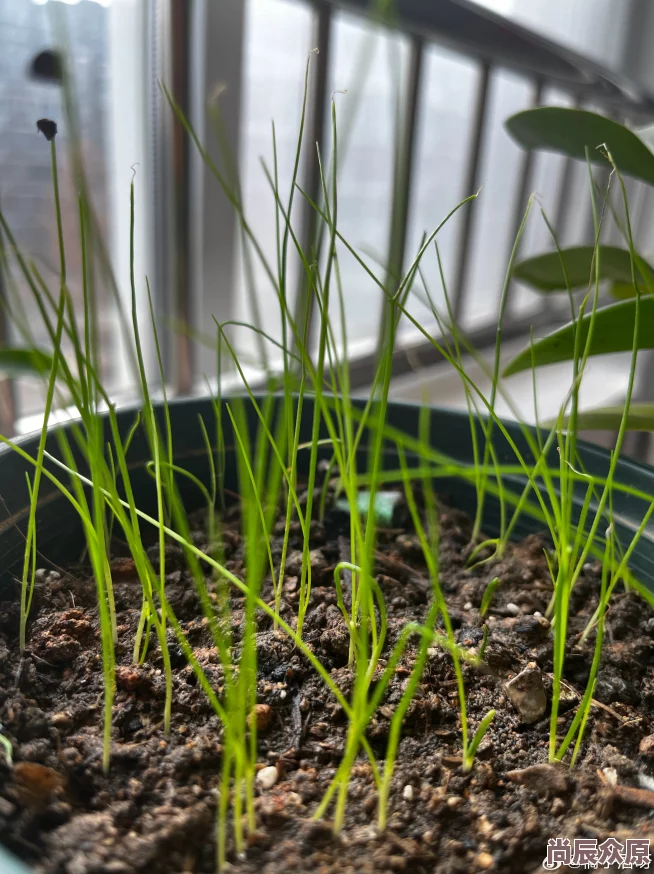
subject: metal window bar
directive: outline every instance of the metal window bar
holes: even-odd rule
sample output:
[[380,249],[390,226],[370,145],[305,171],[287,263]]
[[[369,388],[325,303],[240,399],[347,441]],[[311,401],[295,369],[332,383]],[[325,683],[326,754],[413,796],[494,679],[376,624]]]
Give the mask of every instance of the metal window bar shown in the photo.
[[[423,41],[419,38],[415,37],[411,39],[408,77],[402,106],[406,106],[401,132],[398,139],[398,147],[395,157],[393,198],[389,233],[386,287],[391,292],[396,291],[404,266],[407,237],[409,209],[413,179],[413,166],[415,150],[419,100],[421,90],[423,63]],[[391,308],[389,301],[383,301],[377,344],[377,358],[381,355],[386,339]]]
[[[475,104],[474,118],[468,156],[468,162],[463,185],[462,198],[469,197],[479,189],[479,171],[484,139],[488,106],[488,92],[491,68],[485,61],[480,68]],[[464,206],[462,229],[458,245],[452,307],[455,320],[460,320],[464,310],[464,299],[467,289],[467,282],[470,264],[469,249],[475,222],[477,218],[477,211],[473,209],[473,201]]]
[[[172,127],[172,143],[173,207],[172,211],[173,235],[174,282],[171,291],[171,309],[175,319],[181,324],[192,325],[191,298],[189,292],[191,284],[191,180],[190,142],[179,121],[175,120]],[[171,40],[170,77],[172,95],[182,111],[189,118],[191,114],[191,62],[192,4],[184,0],[171,0],[170,36]],[[189,336],[186,332],[177,330],[174,335],[174,389],[179,394],[189,393],[193,385],[193,351]]]
[[[533,175],[535,152],[532,150],[521,153],[518,192],[515,202],[513,222],[511,226],[512,232],[509,239],[509,248],[507,254],[507,263],[509,263],[510,256],[528,205]],[[541,105],[544,84],[541,78],[534,80],[530,108],[535,108]],[[507,300],[507,311],[506,316],[510,318],[515,298],[514,292],[515,282],[511,281],[508,291]]]
[[[327,75],[329,67],[332,32],[332,8],[328,2],[315,3],[315,46],[317,54],[312,64],[310,86],[309,108],[311,113],[306,140],[309,148],[306,163],[305,191],[315,204],[319,205],[322,200],[322,187],[316,145],[320,150],[321,158],[325,154],[327,106]],[[299,332],[307,322],[306,338],[311,338],[314,315],[308,279],[303,272],[300,273],[294,312],[294,319]],[[308,202],[304,201],[302,208],[303,225],[300,236],[304,253],[308,253],[318,246],[318,231],[319,225],[317,213]]]

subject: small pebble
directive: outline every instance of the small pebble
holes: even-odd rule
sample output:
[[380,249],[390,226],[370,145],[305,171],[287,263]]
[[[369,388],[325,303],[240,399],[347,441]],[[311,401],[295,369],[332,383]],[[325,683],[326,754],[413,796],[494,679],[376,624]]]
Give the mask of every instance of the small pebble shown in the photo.
[[534,610],[533,616],[538,618],[542,618],[543,614],[542,615],[541,611],[536,610],[535,612]]
[[255,705],[254,712],[248,716],[248,724],[251,725],[253,715],[255,721],[257,732],[265,732],[270,726],[272,719],[272,708],[267,704],[260,703]]
[[407,801],[412,801],[414,797],[414,790],[412,784],[408,784],[404,786],[403,793],[403,798]]
[[15,810],[15,805],[11,803],[8,799],[0,796],[0,816],[6,818],[12,815]]
[[654,756],[654,735],[648,735],[640,740],[639,751],[640,754],[646,756]]
[[56,728],[62,729],[66,729],[71,727],[74,722],[70,713],[66,711],[61,711],[54,714],[53,715],[50,720],[52,725]]
[[515,616],[519,615],[521,611],[519,606],[513,602],[509,602],[506,606],[506,611]]
[[259,787],[264,790],[272,788],[278,780],[279,776],[278,769],[274,766],[263,767],[257,774],[256,781]]
[[606,779],[607,783],[612,786],[616,786],[618,781],[617,770],[613,767],[607,767],[602,770],[603,775]]
[[559,797],[555,797],[552,803],[551,812],[553,816],[558,816],[564,813],[566,809],[566,805],[563,799]]
[[35,572],[35,580],[37,583],[41,583],[44,581],[47,571],[45,568],[38,568]]
[[505,777],[512,782],[526,787],[541,794],[548,794],[552,796],[565,795],[568,791],[569,787],[567,770],[559,763],[543,763],[530,766],[523,769],[506,772]]
[[638,783],[641,788],[646,789],[650,791],[654,791],[654,778],[644,773],[639,772],[638,777]]
[[471,610],[473,607],[473,605],[471,601],[467,601],[464,605],[464,609],[467,610]]
[[526,668],[510,681],[505,684],[505,689],[512,702],[519,712],[523,723],[530,724],[535,722],[543,716],[547,703],[541,672],[537,664],[532,662],[528,664]]
[[495,864],[493,856],[489,853],[485,852],[481,852],[475,857],[475,861],[478,867],[485,870],[489,870],[494,867]]

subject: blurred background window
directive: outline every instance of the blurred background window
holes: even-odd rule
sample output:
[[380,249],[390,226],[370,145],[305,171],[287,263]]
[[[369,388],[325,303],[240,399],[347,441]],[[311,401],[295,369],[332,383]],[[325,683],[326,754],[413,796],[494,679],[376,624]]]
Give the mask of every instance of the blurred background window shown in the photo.
[[[419,71],[411,136],[410,193],[402,247],[405,268],[423,239],[463,197],[480,190],[473,214],[461,209],[438,237],[445,279],[462,325],[487,345],[491,343],[505,269],[527,194],[534,189],[569,243],[587,242],[591,228],[584,167],[571,167],[558,156],[537,154],[528,160],[503,130],[506,116],[539,102],[606,108],[543,74],[520,68],[496,46],[465,46],[432,32],[374,25],[365,15],[366,4],[263,0],[188,3],[181,0],[0,0],[0,205],[19,246],[51,288],[57,284],[58,253],[48,144],[36,131],[37,118],[57,119],[64,229],[68,253],[68,281],[76,306],[81,307],[82,281],[78,244],[78,209],[68,127],[53,52],[63,45],[69,49],[84,167],[100,231],[105,239],[119,296],[129,303],[129,186],[134,173],[137,194],[136,273],[141,318],[148,319],[144,276],[151,278],[166,360],[182,390],[201,388],[212,374],[212,352],[189,354],[190,338],[180,338],[177,321],[187,317],[191,329],[214,336],[210,315],[247,321],[257,318],[277,340],[281,335],[277,301],[264,270],[255,258],[245,270],[243,239],[218,187],[189,148],[180,153],[170,112],[156,84],[159,76],[180,92],[204,139],[213,136],[204,97],[227,86],[225,102],[228,138],[236,151],[244,209],[266,256],[275,261],[274,199],[260,161],[273,167],[272,119],[275,123],[280,189],[286,199],[294,161],[307,57],[327,34],[322,56],[312,56],[309,107],[300,181],[304,186],[315,149],[316,115],[324,111],[321,149],[329,156],[329,99],[334,91],[341,130],[339,229],[368,262],[383,265],[396,242],[391,220],[397,199],[393,178],[399,119],[409,125],[412,72]],[[651,12],[638,0],[478,0],[477,4],[461,1],[462,10],[499,14],[553,41],[550,51],[565,64],[570,49],[605,67],[646,83],[652,74],[637,34],[654,26]],[[339,252],[351,356],[374,356],[382,318],[381,292],[344,249]],[[130,376],[109,274],[98,268],[94,279],[105,382],[117,398],[129,397]],[[397,396],[421,397],[451,404],[461,403],[460,390],[423,363],[419,374],[408,359],[393,388]],[[1,385],[2,410],[24,430],[38,420],[42,394],[27,380]],[[528,335],[527,321],[562,318],[535,294],[516,285],[507,317],[520,344]],[[24,281],[14,269],[3,293],[22,302],[27,326],[39,343],[47,339]],[[593,402],[619,397],[626,379],[624,369],[613,367],[588,378]],[[435,251],[429,250],[421,276],[439,307],[445,304]],[[522,241],[521,256],[547,248],[550,239],[535,215]],[[299,259],[289,259],[291,306],[302,286]],[[244,329],[237,334],[238,347],[256,366],[257,345]],[[419,332],[406,319],[400,329],[401,342],[410,350],[421,343]],[[431,331],[437,328],[424,302],[415,298],[410,312]],[[297,193],[293,217],[299,229],[306,222],[307,208]],[[324,103],[316,109],[314,83],[322,74]],[[4,326],[6,341],[21,342],[17,326]],[[624,119],[630,114],[614,101],[609,111]],[[636,191],[641,216],[651,206]],[[179,86],[179,65],[185,66],[186,80]],[[424,22],[434,9],[425,1]],[[530,415],[526,393],[522,412]]]

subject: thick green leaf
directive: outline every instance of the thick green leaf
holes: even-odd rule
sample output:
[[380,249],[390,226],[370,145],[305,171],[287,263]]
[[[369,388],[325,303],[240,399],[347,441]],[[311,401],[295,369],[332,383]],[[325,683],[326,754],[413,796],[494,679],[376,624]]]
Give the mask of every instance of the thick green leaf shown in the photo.
[[[532,286],[539,291],[546,292],[566,291],[568,284],[570,288],[588,287],[594,279],[595,268],[594,263],[595,248],[591,246],[579,246],[562,250],[560,254],[556,251],[542,254],[523,260],[514,266],[514,277]],[[626,285],[633,291],[630,297],[634,297],[631,269],[631,258],[628,250],[610,246],[600,246],[599,251],[599,262],[600,278],[611,280],[621,286]],[[654,269],[643,259],[636,255],[635,264],[637,277],[642,280],[642,290],[649,289],[654,291]]]
[[[635,291],[633,285],[630,283],[622,283],[618,282],[613,284],[610,289],[610,294],[614,299],[619,301],[631,299],[635,297]],[[644,292],[644,289],[640,290]]]
[[518,113],[507,120],[506,127],[515,140],[527,149],[539,148],[554,151],[585,161],[588,146],[590,160],[607,168],[611,166],[601,147],[606,145],[616,165],[621,172],[654,185],[654,155],[636,134],[618,123],[597,114],[583,110],[554,107],[541,107]]
[[42,375],[50,373],[52,365],[52,358],[49,354],[37,349],[0,348],[0,375],[4,378],[38,374]]
[[[623,413],[623,406],[617,405],[594,409],[578,413],[577,420],[578,428],[588,430],[615,430],[619,428]],[[627,418],[627,430],[634,431],[654,431],[654,403],[631,403]],[[568,423],[569,417],[565,417],[563,421],[564,428]],[[546,423],[547,427],[553,427],[555,421]]]
[[[635,321],[636,299],[612,304],[597,311],[589,351],[589,355],[594,355],[627,351],[632,349]],[[533,344],[533,361],[537,367],[553,363],[572,360],[574,356],[575,332],[575,323],[569,323]],[[654,297],[648,296],[640,300],[640,321],[638,337],[638,347],[642,349],[654,349]],[[532,367],[532,348],[528,345],[506,367],[503,375],[508,376]],[[592,314],[586,314],[580,324],[580,349],[585,349]]]

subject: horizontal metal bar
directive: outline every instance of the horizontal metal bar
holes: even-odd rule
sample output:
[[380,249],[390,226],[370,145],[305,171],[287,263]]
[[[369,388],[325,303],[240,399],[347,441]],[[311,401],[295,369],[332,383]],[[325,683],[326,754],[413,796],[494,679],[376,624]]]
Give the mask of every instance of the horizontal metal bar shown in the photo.
[[[392,10],[382,22],[393,28],[451,48],[476,59],[517,71],[532,78],[543,78],[560,89],[582,94],[586,99],[599,101],[606,108],[614,106],[631,117],[654,117],[654,97],[635,83],[570,50],[468,0],[394,0]],[[330,0],[334,6],[367,17],[371,16],[369,0]]]
[[[417,342],[398,345],[394,351],[392,363],[392,377],[395,378],[444,361],[438,349],[424,337]],[[567,319],[567,313],[549,312],[550,311],[509,319],[503,326],[502,337],[504,341],[522,338],[527,342],[532,326],[535,332],[563,324]],[[352,389],[362,389],[371,385],[374,379],[377,361],[375,351],[366,355],[351,359],[349,367],[351,385]],[[480,328],[466,333],[466,337],[475,348],[481,351],[493,347],[496,341],[497,325],[493,322]],[[451,336],[438,341],[442,346],[451,341]]]

